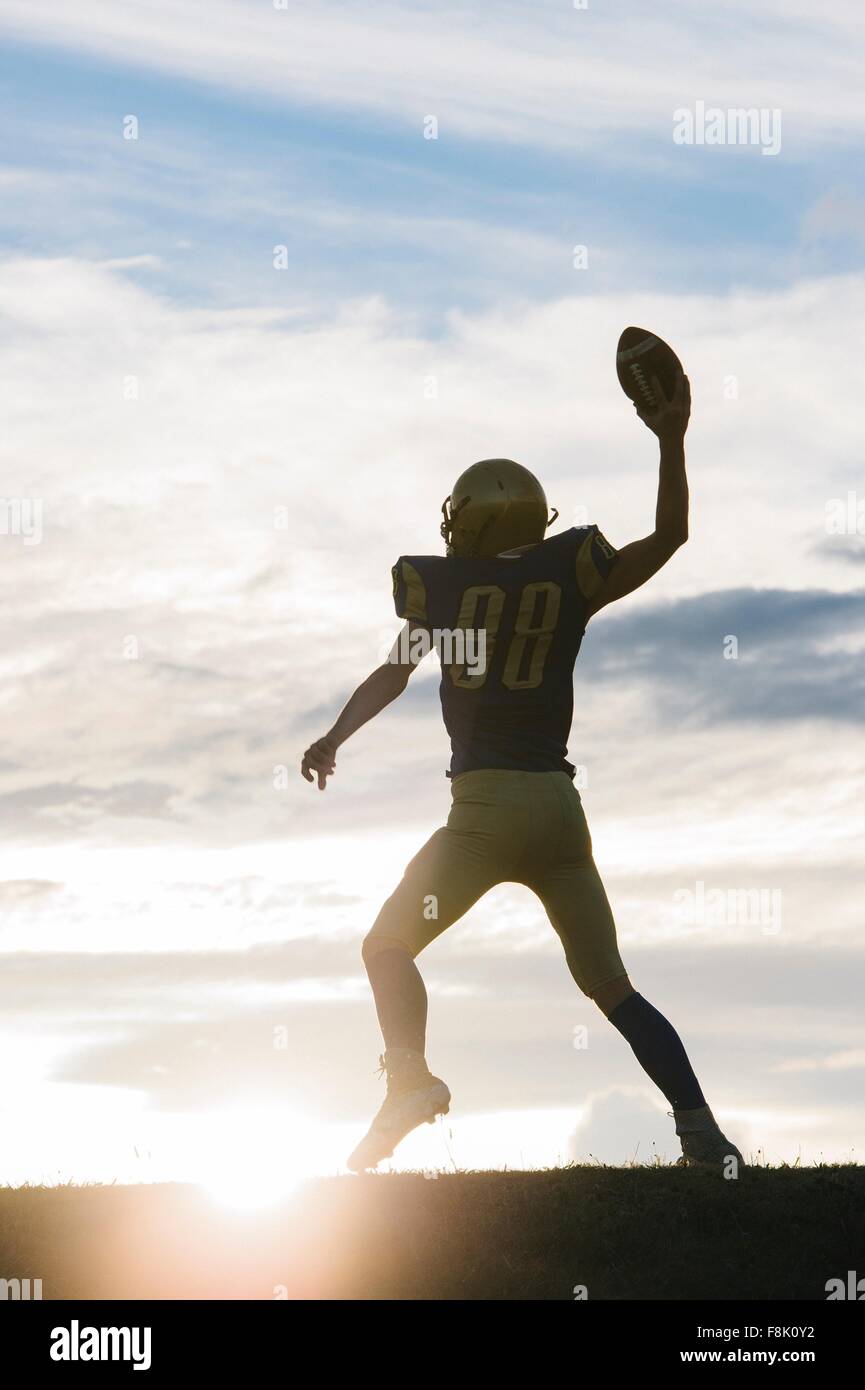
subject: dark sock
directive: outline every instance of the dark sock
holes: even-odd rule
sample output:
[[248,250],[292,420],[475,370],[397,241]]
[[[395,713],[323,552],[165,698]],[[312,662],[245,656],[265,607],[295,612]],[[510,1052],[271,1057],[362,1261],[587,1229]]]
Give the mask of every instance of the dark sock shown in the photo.
[[665,1096],[673,1109],[695,1109],[707,1104],[679,1036],[668,1020],[641,995],[636,992],[630,995],[609,1014],[609,1020],[629,1043],[639,1063]]
[[424,1054],[427,1016],[427,996],[424,984],[413,958],[407,951],[399,949],[377,950],[365,960],[385,1048],[408,1048]]

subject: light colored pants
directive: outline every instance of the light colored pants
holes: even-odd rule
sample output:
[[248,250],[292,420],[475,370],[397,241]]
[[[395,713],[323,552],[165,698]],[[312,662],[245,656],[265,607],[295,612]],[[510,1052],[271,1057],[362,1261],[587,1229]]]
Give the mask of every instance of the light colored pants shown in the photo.
[[618,951],[614,919],[592,855],[591,838],[578,792],[565,772],[532,772],[488,769],[463,773],[452,780],[453,803],[446,825],[435,832],[406,868],[402,881],[382,908],[364,944],[364,954],[396,947],[406,949],[414,957],[470,909],[481,896],[501,882],[522,883],[537,893],[564,947],[568,967],[581,990],[588,995],[626,972]]

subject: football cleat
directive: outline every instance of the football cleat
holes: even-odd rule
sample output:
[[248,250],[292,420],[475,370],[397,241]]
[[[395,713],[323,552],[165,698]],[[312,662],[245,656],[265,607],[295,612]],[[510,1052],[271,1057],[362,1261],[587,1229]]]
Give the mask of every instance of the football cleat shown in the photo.
[[730,1158],[735,1159],[738,1170],[747,1166],[741,1152],[722,1132],[709,1107],[705,1106],[693,1111],[674,1111],[676,1130],[682,1144],[682,1156],[677,1162],[677,1166],[708,1168],[723,1173]]
[[448,1113],[451,1097],[445,1082],[431,1074],[422,1055],[407,1049],[389,1049],[380,1060],[380,1071],[387,1073],[387,1094],[368,1131],[347,1160],[347,1167],[354,1172],[375,1168],[379,1162],[391,1156],[396,1146],[413,1130],[424,1122],[433,1123],[437,1115]]

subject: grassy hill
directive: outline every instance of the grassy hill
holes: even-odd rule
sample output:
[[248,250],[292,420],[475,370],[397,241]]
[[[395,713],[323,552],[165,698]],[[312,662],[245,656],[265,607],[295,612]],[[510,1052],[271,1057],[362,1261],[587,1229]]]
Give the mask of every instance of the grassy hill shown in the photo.
[[856,1267],[865,1275],[865,1168],[851,1165],[747,1170],[737,1182],[671,1168],[572,1167],[548,1171],[391,1175],[322,1179],[306,1184],[288,1201],[253,1214],[226,1211],[197,1189],[181,1185],[0,1189],[0,1278],[42,1278],[44,1298],[126,1298],[573,1299],[574,1285],[586,1285],[589,1299],[825,1299],[825,1281]]

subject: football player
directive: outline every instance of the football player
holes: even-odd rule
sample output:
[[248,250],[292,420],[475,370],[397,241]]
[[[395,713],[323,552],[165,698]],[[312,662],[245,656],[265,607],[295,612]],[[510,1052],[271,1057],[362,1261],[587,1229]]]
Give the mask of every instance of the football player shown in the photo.
[[446,556],[402,556],[393,568],[394,601],[409,635],[354,693],[329,732],[306,749],[302,775],[324,791],[343,742],[403,692],[426,644],[437,641],[442,662],[441,704],[452,749],[450,815],[412,860],[362,945],[384,1043],[385,1101],[347,1163],[355,1172],[377,1166],[414,1127],[448,1111],[451,1096],[445,1083],[430,1072],[426,1059],[427,997],[416,957],[492,887],[507,880],[524,884],[538,895],[562,943],[568,967],[576,983],[628,1042],[639,1062],[670,1103],[682,1149],[681,1163],[736,1171],[742,1154],[719,1130],[676,1030],[634,987],[619,954],[613,917],[593,856],[590,834],[566,749],[573,709],[573,668],[587,624],[596,612],[648,582],[688,538],[688,497],[683,441],[690,413],[690,383],[680,371],[671,399],[653,379],[658,408],[634,407],[660,442],[660,463],[655,526],[651,534],[616,551],[593,524],[544,539],[550,521],[544,491],[531,472],[511,460],[485,460],[465,470],[443,507]]

